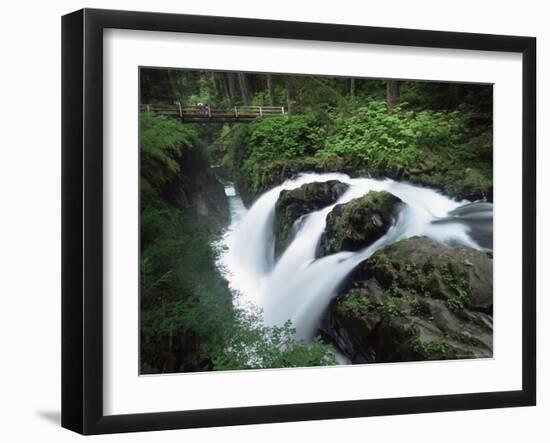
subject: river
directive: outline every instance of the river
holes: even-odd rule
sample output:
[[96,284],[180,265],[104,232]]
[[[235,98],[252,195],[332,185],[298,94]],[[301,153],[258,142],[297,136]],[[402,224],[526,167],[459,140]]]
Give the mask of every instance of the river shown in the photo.
[[[449,245],[463,245],[479,249],[492,249],[492,207],[490,203],[471,203],[467,201],[455,201],[432,189],[387,179],[353,178],[341,173],[304,173],[283,183],[260,196],[250,209],[246,208],[232,185],[226,185],[226,194],[229,199],[231,218],[230,224],[216,245],[219,251],[218,268],[227,281],[234,295],[234,303],[243,309],[262,308],[265,325],[281,325],[290,318],[296,330],[296,339],[310,340],[316,333],[319,321],[338,287],[355,266],[386,245],[402,239],[417,236],[426,236]],[[341,252],[315,260],[315,251],[325,227],[326,216],[335,205],[330,206],[309,214],[297,224],[297,231],[293,240],[278,260],[274,259],[274,219],[276,202],[281,191],[293,189],[310,182],[323,182],[329,180],[338,180],[349,185],[349,189],[341,196],[335,204],[341,204],[366,194],[371,190],[391,192],[405,203],[396,222],[385,235],[367,248],[354,252]]]

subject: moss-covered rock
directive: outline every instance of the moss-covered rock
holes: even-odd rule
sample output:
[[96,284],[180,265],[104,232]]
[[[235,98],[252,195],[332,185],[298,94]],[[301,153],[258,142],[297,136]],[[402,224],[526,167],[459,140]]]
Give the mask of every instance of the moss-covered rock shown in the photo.
[[307,214],[321,209],[335,203],[338,199],[350,186],[337,180],[332,180],[324,182],[315,182],[305,184],[298,188],[291,190],[282,190],[276,205],[275,216],[275,255],[279,256],[292,240],[294,224],[302,217]]
[[266,164],[258,164],[253,170],[252,174],[241,173],[237,178],[237,185],[240,192],[246,205],[252,204],[259,195],[302,172],[341,172],[345,171],[345,162],[338,157],[324,159],[320,159],[312,157],[305,157],[299,159],[279,160]]
[[423,237],[415,237],[387,246],[359,265],[350,277],[338,296],[331,304],[323,321],[323,330],[354,363],[375,362],[385,362],[492,357],[492,259],[485,253],[466,247],[453,248]]
[[347,203],[335,206],[327,217],[325,231],[322,236],[318,250],[318,255],[323,256],[342,251],[355,251],[368,246],[386,233],[391,225],[396,220],[398,210],[402,202],[399,198],[386,191],[371,191],[360,198],[354,199]]
[[[390,174],[386,175],[398,179],[404,179],[412,183],[437,189],[449,196],[459,200],[482,200],[493,201],[493,190],[492,177],[489,172],[477,168],[473,168],[458,164],[451,167],[443,167],[441,166],[434,170],[420,171],[407,171],[400,177],[396,177]],[[379,175],[384,176],[383,172]]]

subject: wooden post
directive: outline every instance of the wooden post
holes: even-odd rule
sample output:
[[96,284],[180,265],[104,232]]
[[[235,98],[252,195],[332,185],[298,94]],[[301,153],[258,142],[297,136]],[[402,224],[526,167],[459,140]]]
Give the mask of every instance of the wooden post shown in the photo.
[[263,116],[262,107],[261,105],[260,107],[260,117],[262,117]]
[[281,107],[282,114],[285,114],[284,106]]
[[147,104],[146,107],[146,112],[150,112],[150,104]]
[[177,106],[180,118],[184,117],[183,116],[181,104],[178,100],[177,105]]
[[208,115],[210,119],[212,116],[211,111],[211,107],[212,106],[208,105]]
[[234,109],[235,113],[235,117],[238,118],[238,113],[237,106],[235,106]]

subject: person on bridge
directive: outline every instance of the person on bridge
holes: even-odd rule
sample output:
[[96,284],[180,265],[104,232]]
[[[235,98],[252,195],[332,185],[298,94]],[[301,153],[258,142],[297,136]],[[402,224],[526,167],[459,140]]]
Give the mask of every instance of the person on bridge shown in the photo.
[[209,106],[208,104],[205,104],[201,102],[200,101],[197,105],[198,112],[201,114],[208,114],[208,110]]

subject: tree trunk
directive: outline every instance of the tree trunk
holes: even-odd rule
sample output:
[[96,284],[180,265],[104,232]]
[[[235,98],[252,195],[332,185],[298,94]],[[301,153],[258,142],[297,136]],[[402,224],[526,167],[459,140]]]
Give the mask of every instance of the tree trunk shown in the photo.
[[449,85],[448,100],[448,108],[452,109],[456,109],[460,103],[460,99],[461,85],[457,83],[453,83]]
[[226,76],[222,73],[214,73],[213,75],[216,92],[217,98],[220,100],[222,100],[229,96],[228,89],[227,90]]
[[285,87],[287,94],[287,103],[288,113],[291,113],[295,103],[295,95],[294,86],[292,81],[291,78],[287,77],[285,79]]
[[387,80],[386,83],[387,89],[387,108],[388,112],[392,112],[393,108],[399,103],[400,99],[400,92],[401,82],[394,80]]
[[269,97],[269,101],[271,106],[275,106],[275,97],[273,85],[273,79],[271,74],[267,74],[267,86]]
[[212,73],[211,74],[211,82],[214,87],[216,100],[218,100],[223,99],[223,89],[221,83],[219,82],[218,75],[214,72]]
[[235,101],[238,95],[237,81],[236,74],[232,72],[228,72],[227,75],[227,80],[229,91],[230,96],[233,101]]
[[350,95],[352,98],[356,96],[356,83],[355,78],[351,78],[350,81]]
[[251,100],[249,83],[246,74],[242,72],[239,72],[238,75],[239,85],[241,90],[241,94],[244,105],[249,105]]
[[181,96],[178,85],[179,81],[179,77],[175,71],[168,71],[168,79],[170,87],[171,94],[173,98],[174,101],[181,101]]
[[229,83],[227,77],[228,76],[222,75],[221,78],[221,82],[223,86],[224,92],[226,97],[231,100],[232,98],[229,87]]

